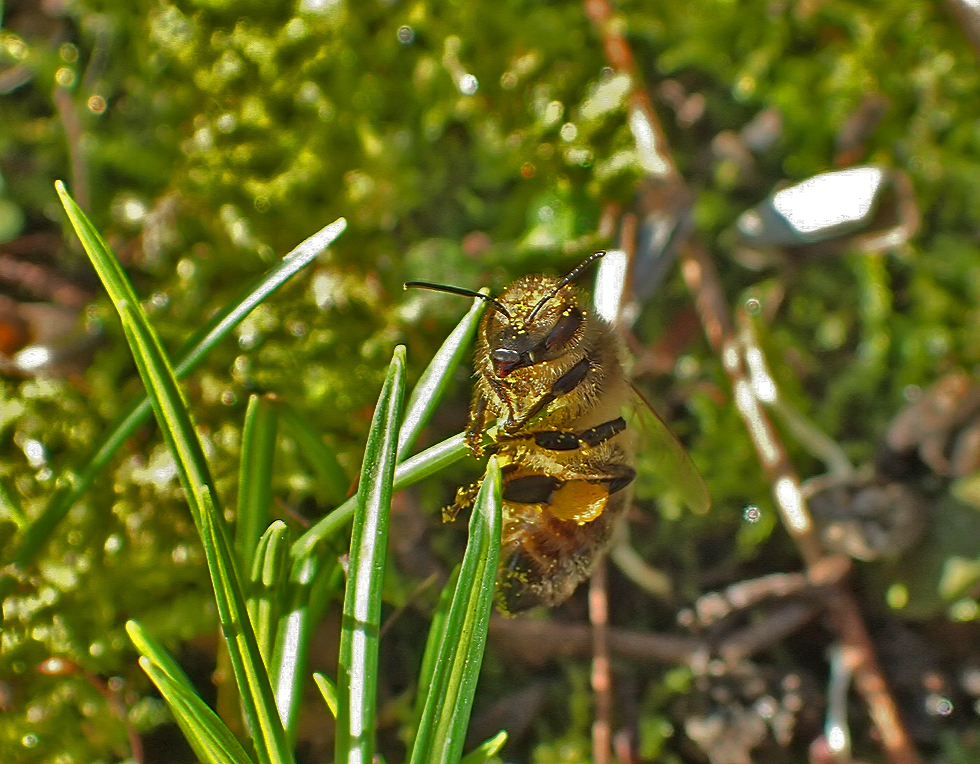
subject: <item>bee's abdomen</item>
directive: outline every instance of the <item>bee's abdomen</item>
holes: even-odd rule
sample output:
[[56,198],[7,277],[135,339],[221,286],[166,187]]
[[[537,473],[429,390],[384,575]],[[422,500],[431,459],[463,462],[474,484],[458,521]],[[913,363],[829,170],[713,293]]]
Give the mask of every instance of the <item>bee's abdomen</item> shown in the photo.
[[521,504],[505,501],[505,518],[500,565],[498,596],[501,609],[509,613],[516,613],[539,605],[554,606],[564,601],[591,572],[597,559],[607,546],[614,522],[625,502],[624,494],[614,494],[608,498],[605,509],[593,520],[583,523],[558,518],[544,506]]

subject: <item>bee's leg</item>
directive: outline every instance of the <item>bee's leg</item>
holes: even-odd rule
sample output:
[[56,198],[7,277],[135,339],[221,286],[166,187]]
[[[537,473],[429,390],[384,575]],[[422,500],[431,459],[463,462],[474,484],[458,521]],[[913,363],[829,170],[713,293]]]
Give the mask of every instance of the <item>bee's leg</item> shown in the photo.
[[577,433],[569,431],[543,430],[532,433],[535,442],[539,447],[554,451],[561,451],[574,450],[580,448],[593,448],[605,442],[626,429],[626,423],[624,417],[618,417],[590,429]]
[[587,355],[573,366],[554,383],[550,391],[543,395],[536,403],[524,416],[517,420],[506,422],[505,429],[510,432],[514,432],[523,428],[527,423],[541,412],[544,408],[557,399],[573,391],[585,378],[591,367],[591,363]]
[[568,484],[583,483],[594,485],[603,485],[610,495],[627,487],[635,478],[635,470],[625,465],[608,465],[600,469],[584,472],[566,471],[565,477],[561,478],[542,474],[525,475],[506,481],[503,490],[503,500],[524,504],[538,504],[551,505],[556,492]]
[[626,465],[604,465],[588,472],[566,471],[561,479],[545,475],[526,475],[505,483],[503,497],[508,502],[540,505],[558,520],[572,522],[582,525],[596,521],[611,506],[621,508],[626,506],[626,502],[619,501],[611,504],[610,500],[613,495],[627,487],[635,479],[635,471]]
[[466,442],[472,452],[478,459],[481,455],[483,450],[482,443],[487,424],[487,399],[481,392],[477,391],[474,398],[470,419],[466,429],[465,436]]
[[459,512],[472,506],[482,483],[482,479],[468,485],[459,487],[457,490],[453,504],[442,509],[442,518],[444,522],[449,522],[454,521]]
[[636,477],[636,472],[633,468],[623,465],[617,465],[610,468],[607,474],[600,481],[606,484],[610,494],[616,493],[630,485]]
[[542,474],[531,474],[507,480],[504,484],[501,497],[506,501],[524,504],[550,504],[555,491],[564,482],[555,477]]
[[578,480],[593,484],[601,484],[605,486],[609,494],[615,493],[629,486],[635,478],[637,472],[632,468],[626,465],[612,464],[598,468],[594,468],[587,472],[566,472],[566,482]]

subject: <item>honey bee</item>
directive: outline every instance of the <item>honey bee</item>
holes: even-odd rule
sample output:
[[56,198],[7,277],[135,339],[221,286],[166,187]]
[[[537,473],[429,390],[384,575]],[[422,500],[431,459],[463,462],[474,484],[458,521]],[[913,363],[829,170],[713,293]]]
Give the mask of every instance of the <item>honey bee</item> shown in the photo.
[[[611,543],[615,524],[628,508],[635,476],[637,432],[623,415],[624,405],[638,399],[624,371],[622,341],[611,326],[589,310],[583,293],[570,283],[605,252],[596,252],[563,278],[546,275],[530,275],[514,281],[497,298],[463,288],[415,281],[405,284],[483,299],[491,309],[480,320],[474,362],[476,379],[466,436],[474,456],[482,455],[485,434],[493,441],[488,449],[497,455],[502,468],[503,530],[497,594],[498,607],[505,613],[515,613],[538,605],[555,606],[565,601],[589,574]],[[684,481],[688,503],[708,506],[704,483],[681,445],[654,414],[656,439],[674,479]],[[478,483],[459,489],[450,517],[473,502]]]

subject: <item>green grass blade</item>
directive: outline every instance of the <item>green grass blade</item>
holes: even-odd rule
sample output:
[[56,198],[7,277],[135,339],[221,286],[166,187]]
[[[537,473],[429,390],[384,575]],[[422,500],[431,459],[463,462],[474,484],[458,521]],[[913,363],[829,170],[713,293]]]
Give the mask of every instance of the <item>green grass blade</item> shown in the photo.
[[190,681],[169,654],[134,620],[126,623],[127,632],[142,657],[140,663],[144,670],[158,688],[171,709],[175,719],[201,761],[225,764],[244,764],[252,761],[233,734],[214,712],[197,695]]
[[289,574],[288,603],[278,621],[275,647],[270,665],[277,705],[289,738],[293,740],[297,733],[309,655],[308,648],[311,635],[317,621],[318,612],[311,607],[311,599],[314,595],[316,584],[321,576],[324,560],[317,556],[310,556],[300,559],[293,558],[291,570]]
[[131,620],[125,624],[127,633],[139,653],[147,658],[162,670],[174,681],[180,684],[189,692],[194,692],[193,685],[182,670],[160,643],[153,639],[138,622]]
[[484,301],[476,299],[472,307],[445,341],[424,371],[410,396],[398,441],[398,460],[402,461],[413,445],[418,435],[430,418],[432,413],[439,404],[461,361],[468,356],[469,345],[477,327],[485,305]]
[[287,426],[298,447],[300,453],[313,469],[319,482],[320,496],[324,501],[334,505],[342,503],[349,495],[352,482],[340,464],[333,450],[324,443],[319,433],[312,428],[307,418],[302,417],[291,407],[284,403],[281,406],[280,417]]
[[432,678],[431,684],[410,761],[414,764],[456,764],[460,760],[479,672],[482,661],[493,598],[501,539],[501,484],[500,473],[495,457],[491,457],[470,521],[470,535]]
[[202,487],[213,491],[213,483],[208,465],[185,400],[156,336],[139,307],[121,300],[115,305],[122,319],[122,326],[144,385],[150,393],[151,402],[165,442],[176,462],[177,470],[188,499],[188,504],[199,530],[202,526],[200,520],[200,502],[193,497]]
[[223,518],[211,498],[211,480],[200,444],[179,391],[176,379],[144,316],[136,313],[128,303],[122,302],[117,305],[123,321],[123,329],[132,347],[138,368],[150,395],[164,438],[176,461],[179,475],[200,533],[213,585],[220,623],[228,646],[231,665],[241,696],[242,707],[260,762],[267,764],[283,764],[292,760],[286,736],[275,703],[270,681],[248,616],[235,559],[228,542]]
[[223,634],[227,643],[230,662],[240,691],[242,707],[248,729],[254,740],[259,761],[265,764],[285,764],[292,761],[286,733],[277,709],[271,683],[248,614],[236,566],[236,559],[226,534],[223,518],[210,500],[209,490],[202,487],[200,494],[202,514],[202,540],[214,586],[216,603]]
[[385,565],[388,523],[396,459],[397,438],[404,388],[405,350],[400,345],[395,351],[374,415],[368,437],[361,472],[351,542],[338,663],[337,697],[336,764],[372,764],[375,747],[376,697],[382,585]]
[[0,517],[6,516],[20,528],[27,527],[30,521],[27,515],[20,504],[15,497],[8,489],[5,481],[0,481]]
[[[69,196],[61,184],[57,184],[57,189],[70,220],[94,268],[121,318],[122,326],[141,377],[147,390],[165,440],[176,461],[183,484],[188,496],[199,487],[212,485],[210,473],[181,391],[157,336],[140,308],[138,300],[120,265],[92,224]],[[192,514],[196,511],[195,502],[191,501]]]
[[276,408],[267,398],[253,395],[248,403],[242,437],[239,480],[239,493],[235,529],[235,548],[243,570],[250,569],[258,540],[264,529],[268,526],[272,499],[272,475],[278,419]]
[[234,556],[229,545],[221,513],[212,500],[212,482],[204,455],[174,373],[152,328],[133,297],[132,289],[117,262],[101,238],[81,211],[60,187],[59,193],[84,247],[120,315],[122,326],[150,399],[165,441],[175,460],[182,485],[201,537],[214,589],[219,618],[228,645],[231,664],[241,695],[242,708],[260,760],[264,764],[284,764],[292,759],[275,703],[270,683],[247,612]]
[[[330,245],[346,229],[346,220],[340,218],[304,241],[247,288],[223,310],[214,316],[178,355],[181,359],[174,370],[179,378],[183,378],[199,364],[214,345],[234,329],[253,309]],[[72,484],[55,492],[43,511],[28,527],[12,557],[15,568],[26,568],[37,556],[61,520],[86,492],[96,477],[106,466],[118,448],[148,418],[151,408],[148,396],[144,397],[133,406],[99,444],[90,460],[74,477]],[[0,577],[0,600],[8,593],[17,579],[13,576]],[[60,181],[55,185],[66,209],[74,205]]]
[[455,590],[457,586],[460,569],[457,565],[442,590],[433,614],[419,671],[416,696],[413,711],[413,727],[418,731],[428,696],[444,636],[450,608]]
[[336,684],[325,675],[320,672],[314,672],[313,676],[316,684],[332,716],[336,719],[337,713],[337,693]]
[[138,299],[116,258],[109,253],[109,248],[97,230],[70,196],[61,181],[56,181],[55,186],[57,192],[72,225],[92,263],[114,303],[124,302],[137,303]]
[[468,754],[461,760],[460,764],[484,764],[496,755],[503,747],[506,743],[508,738],[508,733],[505,731],[501,731],[484,742]]
[[[395,472],[394,491],[400,490],[416,483],[470,454],[464,434],[460,433],[445,440],[429,448],[398,465]],[[344,528],[354,515],[357,500],[355,496],[334,510],[305,532],[293,545],[292,552],[294,556],[301,557],[311,554],[318,543]]]
[[145,657],[138,661],[145,672],[157,687],[172,711],[175,720],[200,761],[210,764],[250,764],[252,760],[230,730],[223,723],[214,711],[198,696],[172,680],[169,675]]
[[281,604],[285,595],[288,579],[288,561],[289,531],[284,522],[277,520],[270,525],[257,544],[252,567],[247,608],[261,654],[267,666],[271,666],[272,657],[281,611]]

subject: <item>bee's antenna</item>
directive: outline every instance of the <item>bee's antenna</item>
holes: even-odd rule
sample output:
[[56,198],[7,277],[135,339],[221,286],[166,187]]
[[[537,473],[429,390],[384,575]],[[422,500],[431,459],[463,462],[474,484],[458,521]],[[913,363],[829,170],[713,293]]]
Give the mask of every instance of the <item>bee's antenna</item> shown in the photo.
[[526,318],[525,323],[530,323],[546,302],[552,298],[563,288],[576,278],[584,270],[596,260],[604,256],[607,251],[601,250],[591,255],[562,279],[548,294],[541,298]]
[[418,281],[410,281],[403,284],[404,289],[412,287],[428,289],[435,291],[439,291],[481,299],[507,318],[508,322],[512,320],[511,314],[498,300],[486,294],[460,287],[436,284],[428,282]]

